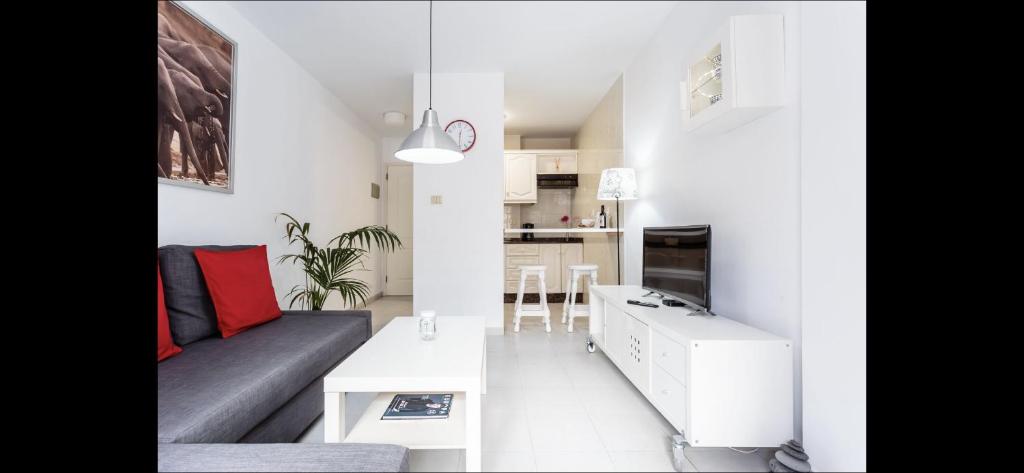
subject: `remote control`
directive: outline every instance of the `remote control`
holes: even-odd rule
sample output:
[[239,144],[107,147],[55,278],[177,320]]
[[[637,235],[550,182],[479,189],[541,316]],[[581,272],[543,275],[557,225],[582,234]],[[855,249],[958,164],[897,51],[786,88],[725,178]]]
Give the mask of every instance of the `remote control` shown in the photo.
[[627,303],[630,304],[648,307],[655,308],[660,307],[656,304],[645,302],[634,300],[627,300]]

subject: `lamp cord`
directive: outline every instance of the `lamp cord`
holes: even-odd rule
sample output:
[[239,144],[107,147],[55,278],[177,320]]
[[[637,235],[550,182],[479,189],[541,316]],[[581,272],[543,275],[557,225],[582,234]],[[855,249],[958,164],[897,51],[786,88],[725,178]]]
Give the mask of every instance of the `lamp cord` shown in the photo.
[[432,109],[432,0],[428,1],[429,7],[428,37],[428,109]]

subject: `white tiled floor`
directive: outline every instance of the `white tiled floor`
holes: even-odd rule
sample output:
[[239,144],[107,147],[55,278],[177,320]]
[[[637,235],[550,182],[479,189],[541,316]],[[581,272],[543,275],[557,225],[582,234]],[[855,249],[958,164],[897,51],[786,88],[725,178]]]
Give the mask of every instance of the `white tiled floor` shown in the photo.
[[[505,334],[488,336],[488,392],[483,399],[483,471],[673,471],[670,437],[675,432],[671,426],[600,351],[592,354],[586,352],[587,319],[577,319],[575,333],[567,333],[560,321],[561,304],[552,304],[552,333],[545,333],[540,318],[523,319],[519,334],[511,331],[512,304],[505,304]],[[700,449],[699,466],[708,471],[741,465],[748,471],[767,471],[766,462],[758,455],[744,455],[725,449]],[[415,471],[464,471],[464,458],[462,450],[411,451],[410,470]],[[408,315],[412,310],[412,299],[387,297],[370,304],[375,332],[395,316]],[[323,422],[321,418],[302,436],[301,442],[323,442]]]

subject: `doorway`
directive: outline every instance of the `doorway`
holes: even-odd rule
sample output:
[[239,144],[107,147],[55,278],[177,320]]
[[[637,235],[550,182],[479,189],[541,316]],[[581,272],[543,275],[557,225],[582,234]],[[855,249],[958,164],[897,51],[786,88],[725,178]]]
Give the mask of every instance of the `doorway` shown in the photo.
[[402,246],[386,256],[385,288],[384,295],[404,295],[411,296],[413,288],[413,202],[412,198],[413,186],[413,167],[408,165],[400,166],[387,166],[386,182],[387,200],[385,221],[388,228],[400,238]]

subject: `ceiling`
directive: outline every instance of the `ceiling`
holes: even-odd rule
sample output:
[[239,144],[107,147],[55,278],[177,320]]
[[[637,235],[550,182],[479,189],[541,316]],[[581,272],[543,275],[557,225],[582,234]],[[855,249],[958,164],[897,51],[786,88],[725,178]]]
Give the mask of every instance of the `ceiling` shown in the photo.
[[[505,72],[506,133],[540,137],[572,136],[637,53],[647,43],[676,2],[481,1],[477,2],[433,2],[433,72]],[[412,117],[412,73],[428,71],[428,5],[427,1],[283,2],[233,2],[239,11],[383,136],[403,136],[420,117]],[[388,110],[400,110],[408,116],[405,126],[385,125],[381,115]]]

